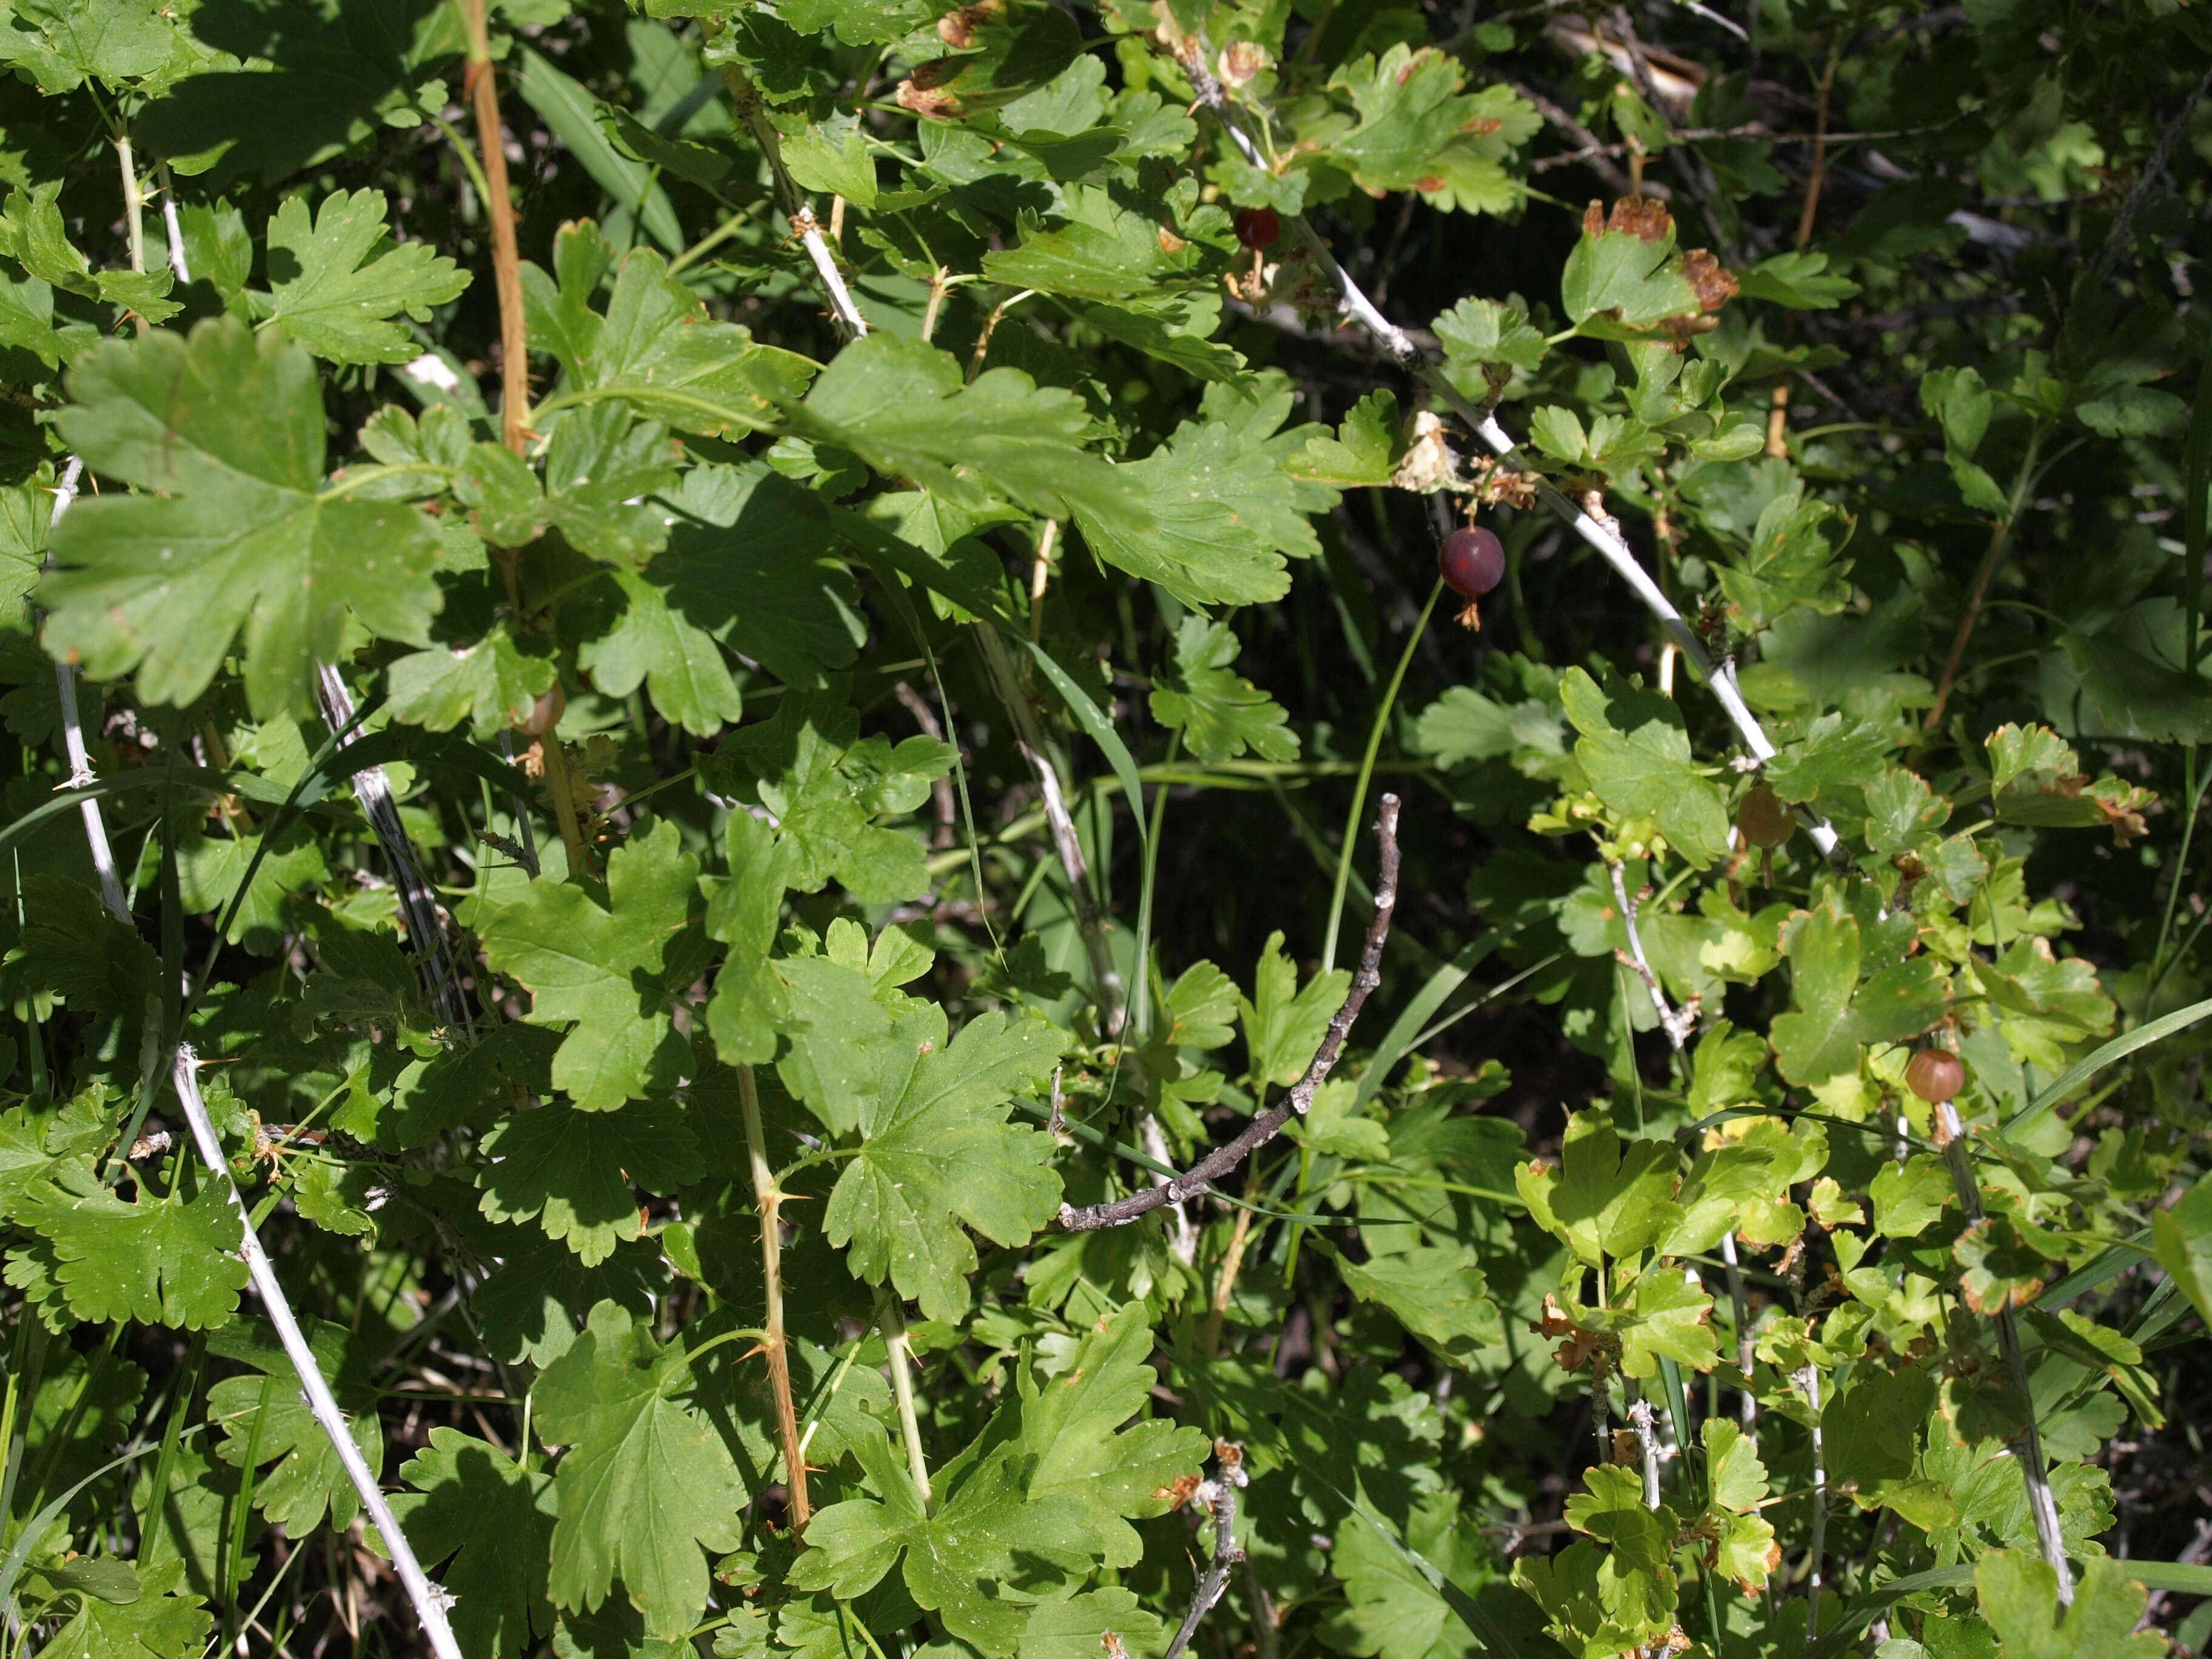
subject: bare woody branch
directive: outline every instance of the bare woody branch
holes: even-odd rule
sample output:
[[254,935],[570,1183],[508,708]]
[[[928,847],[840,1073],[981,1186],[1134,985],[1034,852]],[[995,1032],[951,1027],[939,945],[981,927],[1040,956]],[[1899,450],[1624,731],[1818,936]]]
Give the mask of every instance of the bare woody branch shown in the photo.
[[1206,1615],[1222,1598],[1232,1568],[1244,1559],[1244,1552],[1236,1541],[1237,1490],[1249,1480],[1243,1468],[1243,1448],[1238,1443],[1223,1440],[1214,1444],[1219,1470],[1216,1479],[1202,1483],[1193,1494],[1194,1501],[1209,1506],[1214,1528],[1212,1560],[1196,1586],[1185,1617],[1163,1659],[1180,1659]]
[[1400,864],[1397,827],[1401,800],[1393,793],[1381,796],[1376,828],[1379,848],[1379,866],[1373,914],[1361,959],[1347,998],[1329,1022],[1324,1039],[1303,1076],[1276,1106],[1256,1117],[1241,1133],[1198,1162],[1187,1173],[1115,1200],[1080,1208],[1063,1205],[1057,1220],[1065,1231],[1090,1231],[1125,1224],[1158,1208],[1203,1194],[1238,1166],[1248,1155],[1275,1137],[1293,1115],[1304,1116],[1340,1055],[1345,1041],[1370,994],[1379,983],[1379,963],[1394,915]]

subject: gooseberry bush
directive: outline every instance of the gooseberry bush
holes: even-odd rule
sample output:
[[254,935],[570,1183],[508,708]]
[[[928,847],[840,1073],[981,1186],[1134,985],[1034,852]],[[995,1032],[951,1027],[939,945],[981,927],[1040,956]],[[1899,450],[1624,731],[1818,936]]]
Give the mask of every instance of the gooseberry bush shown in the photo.
[[15,0],[0,16],[0,718],[9,758],[0,878],[0,1606],[9,1652],[118,1659],[338,1653],[738,1659],[2142,1659],[2212,1638],[2207,1149],[2207,550],[2212,33],[2179,4],[1127,0]]

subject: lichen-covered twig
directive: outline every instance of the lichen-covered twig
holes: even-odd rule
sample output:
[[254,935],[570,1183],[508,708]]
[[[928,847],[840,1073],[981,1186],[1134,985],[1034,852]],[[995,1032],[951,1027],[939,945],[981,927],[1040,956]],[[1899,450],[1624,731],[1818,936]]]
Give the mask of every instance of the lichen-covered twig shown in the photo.
[[1303,1116],[1340,1055],[1347,1035],[1370,994],[1379,983],[1379,965],[1395,911],[1400,863],[1397,830],[1400,800],[1394,793],[1381,796],[1376,828],[1380,858],[1373,914],[1362,957],[1346,999],[1330,1020],[1323,1041],[1306,1070],[1279,1104],[1256,1117],[1237,1137],[1204,1157],[1187,1172],[1161,1184],[1146,1188],[1121,1198],[1080,1208],[1063,1205],[1057,1219],[1063,1231],[1089,1231],[1127,1224],[1158,1208],[1202,1194],[1241,1164],[1246,1156],[1274,1138],[1293,1115]]
[[1163,1659],[1180,1659],[1205,1617],[1224,1595],[1232,1568],[1244,1559],[1244,1553],[1236,1540],[1237,1491],[1249,1480],[1242,1466],[1243,1447],[1236,1443],[1218,1440],[1214,1447],[1219,1472],[1214,1479],[1202,1482],[1193,1493],[1192,1501],[1210,1510],[1214,1532],[1212,1559],[1195,1588],[1186,1615]]

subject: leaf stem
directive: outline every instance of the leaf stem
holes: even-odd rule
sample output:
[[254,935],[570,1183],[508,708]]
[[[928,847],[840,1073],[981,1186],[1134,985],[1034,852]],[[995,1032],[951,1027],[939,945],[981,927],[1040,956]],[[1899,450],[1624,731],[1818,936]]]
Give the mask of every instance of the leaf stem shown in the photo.
[[791,1529],[802,1531],[811,1517],[804,1452],[791,1384],[781,1267],[780,1207],[783,1196],[769,1164],[754,1070],[749,1063],[736,1066],[752,1183],[759,1213],[765,1302],[765,1350],[779,1436],[783,1452]]
[[900,1298],[888,1283],[878,1289],[878,1319],[888,1352],[895,1400],[909,1473],[927,1514],[934,1511],[934,1502],[921,1438],[912,1376],[915,1362]]
[[2005,513],[1994,525],[1990,542],[1973,579],[1965,614],[1960,621],[1933,702],[1923,722],[1923,731],[1933,732],[1939,727],[1966,648],[1979,619],[1988,587],[1999,566],[2033,478],[2044,434],[2039,422],[2033,429],[2017,480]]
[[1333,969],[1343,908],[1358,841],[1358,830],[1382,739],[1411,662],[1445,586],[1439,577],[1410,632],[1372,723],[1357,777],[1339,853],[1330,903],[1329,921],[1322,951],[1321,971],[1326,973]]

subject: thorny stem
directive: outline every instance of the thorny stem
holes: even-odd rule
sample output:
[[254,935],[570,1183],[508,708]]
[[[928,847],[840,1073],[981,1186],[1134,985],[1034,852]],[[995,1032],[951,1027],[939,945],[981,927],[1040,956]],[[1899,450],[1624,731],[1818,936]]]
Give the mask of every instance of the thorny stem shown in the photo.
[[[143,209],[145,203],[134,163],[132,144],[126,131],[114,140],[121,177],[121,188],[125,213],[129,259],[131,270],[142,273],[145,270]],[[149,325],[143,315],[136,317],[137,331],[142,335],[148,331]]]
[[[2015,1390],[2021,1395],[2027,1413],[2027,1428],[2010,1447],[2021,1466],[2042,1555],[2056,1577],[2059,1605],[2070,1607],[2075,1598],[2075,1581],[2065,1548],[2042,1445],[2014,1314],[2008,1297],[1995,1315],[1998,1343]],[[1936,1138],[1942,1147],[1969,1229],[1981,1225],[1986,1218],[1964,1132],[1953,1102],[1943,1101],[1934,1107]]]
[[485,204],[491,230],[496,295],[501,323],[502,394],[501,422],[502,442],[519,457],[526,451],[529,397],[526,324],[520,273],[520,258],[494,68],[490,53],[484,0],[460,0],[468,37],[466,82],[472,97],[488,197]]
[[1373,915],[1362,958],[1346,1000],[1332,1018],[1322,1043],[1306,1071],[1277,1106],[1255,1118],[1244,1131],[1199,1161],[1188,1171],[1161,1185],[1146,1188],[1121,1198],[1081,1208],[1063,1205],[1057,1219],[1064,1231],[1086,1231],[1125,1224],[1157,1208],[1201,1194],[1260,1146],[1274,1138],[1294,1115],[1303,1116],[1335,1064],[1349,1031],[1379,981],[1379,965],[1395,907],[1400,861],[1397,832],[1400,801],[1394,793],[1381,796],[1376,829],[1380,855]]
[[784,1460],[791,1529],[803,1531],[811,1516],[804,1452],[791,1384],[781,1273],[780,1206],[783,1198],[769,1164],[753,1066],[743,1063],[737,1067],[741,1107],[753,1188],[759,1212],[765,1306],[763,1346]]
[[930,343],[945,300],[951,288],[949,268],[939,265],[933,275],[929,295],[920,329],[920,337],[924,343]]
[[[1337,289],[1342,311],[1370,332],[1390,357],[1415,372],[1509,466],[1533,479],[1540,499],[1626,580],[1717,700],[1752,757],[1763,764],[1776,750],[1736,687],[1732,667],[1716,666],[1700,639],[1639,563],[1615,522],[1598,505],[1595,513],[1579,507],[1529,465],[1492,413],[1476,409],[1453,385],[1438,362],[1380,312],[1301,216],[1289,219],[1288,228],[1308,256]],[[1201,101],[1215,112],[1237,149],[1255,167],[1263,159],[1206,64],[1203,41],[1189,36],[1176,57]],[[1807,814],[1808,831],[1824,857],[1838,865],[1848,859],[1832,825]]]
[[1960,619],[1932,703],[1923,720],[1923,729],[1933,732],[1939,727],[1966,648],[1984,607],[1986,592],[2008,544],[2010,533],[2019,517],[2033,475],[2043,434],[2039,423],[2033,431],[2015,487],[2004,514],[1994,524],[1990,543],[1974,577],[1966,611]]
[[[466,82],[473,99],[487,197],[501,341],[501,434],[504,445],[518,457],[526,454],[530,438],[527,327],[520,271],[520,258],[494,67],[491,60],[484,0],[460,0],[468,35]],[[548,730],[541,741],[545,777],[572,877],[582,877],[591,870],[590,856],[576,818],[567,760],[556,732]],[[519,576],[511,556],[504,559],[512,597],[515,597]]]
[[[1816,118],[1809,174],[1795,241],[1796,249],[1802,253],[1811,240],[1825,179],[1831,100],[1834,76],[1841,50],[1839,43],[1832,46],[1816,91]],[[1787,457],[1787,418],[1791,391],[1789,376],[1779,376],[1772,391],[1765,452],[1769,458]]]
[[913,1385],[914,1358],[899,1297],[888,1283],[878,1291],[878,1319],[888,1352],[894,1395],[909,1473],[927,1512],[933,1512],[934,1504],[921,1437]]
[[1236,1443],[1217,1440],[1215,1449],[1219,1473],[1214,1480],[1202,1483],[1193,1495],[1193,1502],[1207,1504],[1215,1527],[1212,1561],[1194,1588],[1188,1610],[1163,1659],[1180,1659],[1206,1613],[1218,1603],[1226,1589],[1231,1569],[1244,1559],[1244,1553],[1236,1541],[1237,1489],[1249,1481],[1242,1466],[1243,1447]]
[[802,242],[830,301],[833,317],[846,337],[855,340],[869,333],[868,325],[853,299],[809,202],[787,168],[781,155],[780,134],[769,118],[764,100],[741,66],[732,63],[723,67],[723,79],[750,132],[768,163],[789,223]]

